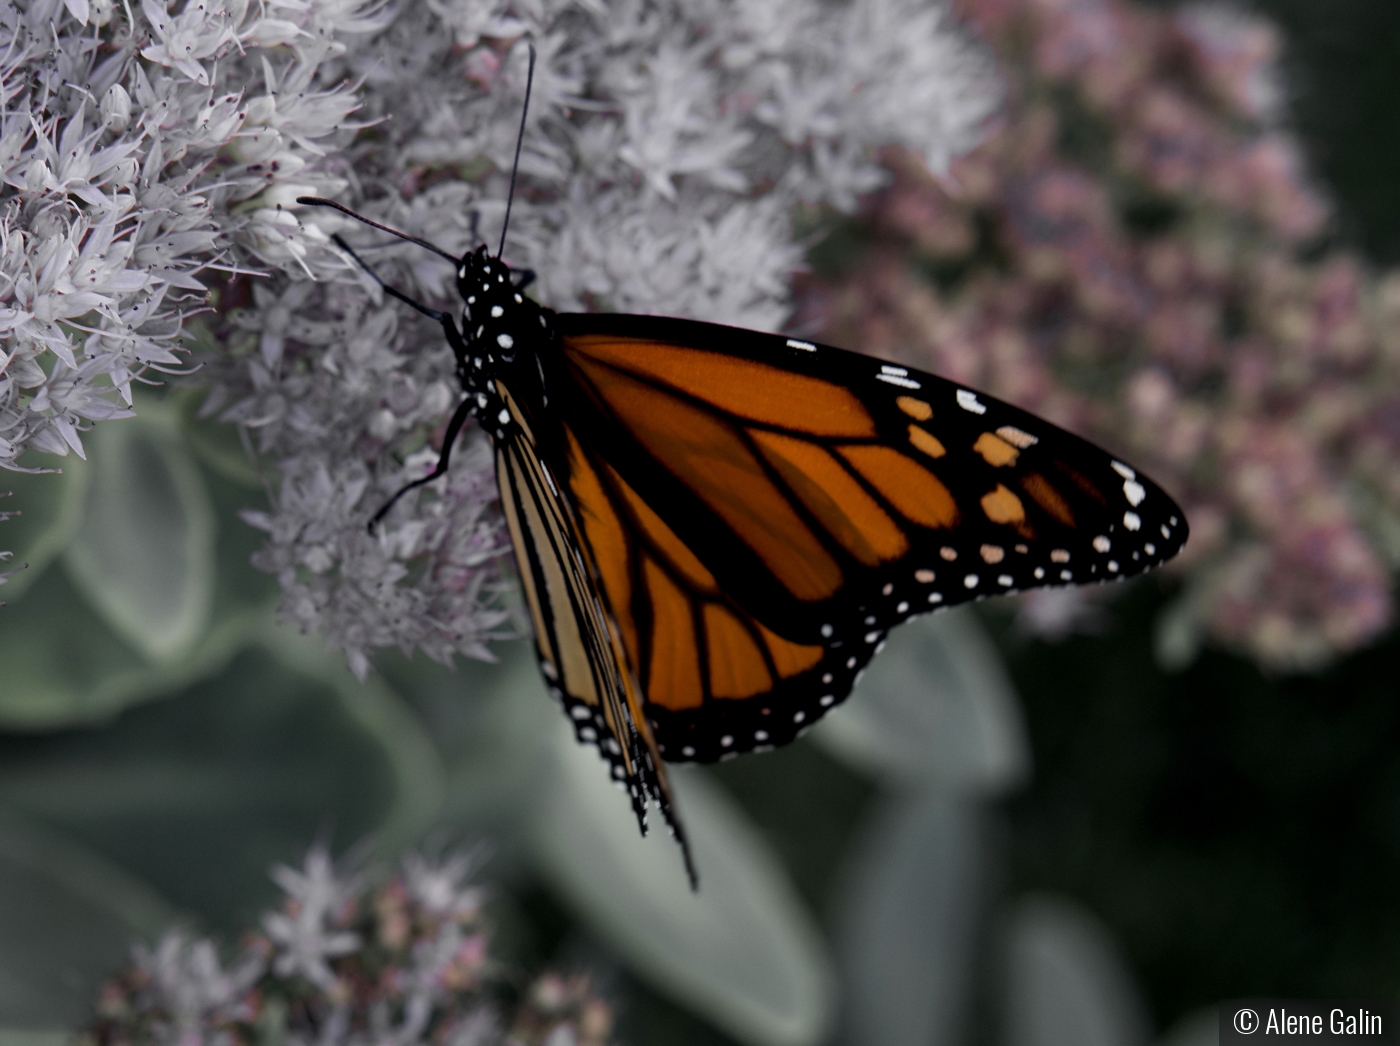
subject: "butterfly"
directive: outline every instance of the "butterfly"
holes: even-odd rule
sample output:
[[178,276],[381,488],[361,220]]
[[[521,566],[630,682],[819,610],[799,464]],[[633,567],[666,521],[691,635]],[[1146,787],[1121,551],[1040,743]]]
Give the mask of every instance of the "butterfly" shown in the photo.
[[691,320],[642,315],[556,313],[523,294],[533,274],[509,267],[483,245],[458,257],[319,197],[297,202],[334,208],[452,260],[463,305],[461,324],[386,285],[338,235],[335,241],[392,295],[441,323],[465,397],[448,423],[437,468],[396,495],[443,475],[461,428],[472,417],[493,441],[497,482],[544,678],[582,743],[596,745],[630,797],[643,832],[654,800],[680,843],[692,886],[698,878],[667,783],[666,762],[710,762],[788,744],[846,698],[892,628],[916,615],[992,595],[1129,578],[1179,553],[1190,533],[1184,512],[1157,484],[1113,455],[1025,411],[943,378],[811,341]]

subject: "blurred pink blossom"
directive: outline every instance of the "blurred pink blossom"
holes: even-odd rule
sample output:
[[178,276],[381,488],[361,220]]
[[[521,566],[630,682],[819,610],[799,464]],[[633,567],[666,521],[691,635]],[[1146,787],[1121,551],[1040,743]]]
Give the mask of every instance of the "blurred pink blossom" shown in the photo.
[[[1400,276],[1377,279],[1355,257],[1335,251],[1316,260],[1299,249],[1326,228],[1330,209],[1311,183],[1294,140],[1278,123],[1277,32],[1265,22],[1221,8],[1194,7],[1167,14],[1120,0],[962,0],[958,7],[997,52],[1011,85],[1000,130],[937,180],[908,152],[888,150],[891,186],[868,198],[863,216],[875,237],[866,256],[842,278],[801,284],[798,321],[828,338],[982,387],[1138,461],[1183,502],[1192,522],[1192,541],[1173,567],[1184,583],[1180,603],[1207,634],[1277,670],[1309,669],[1368,642],[1393,620],[1389,572],[1400,556]],[[1026,621],[1077,618],[1031,613]]]

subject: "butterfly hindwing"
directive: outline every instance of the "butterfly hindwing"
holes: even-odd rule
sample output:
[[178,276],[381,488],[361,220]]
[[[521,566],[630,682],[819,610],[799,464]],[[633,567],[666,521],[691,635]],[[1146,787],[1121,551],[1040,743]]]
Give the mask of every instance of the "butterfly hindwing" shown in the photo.
[[545,370],[564,417],[569,485],[595,558],[599,585],[646,698],[646,715],[666,760],[709,759],[784,743],[844,698],[890,628],[914,614],[994,594],[1132,576],[1173,556],[1187,537],[1184,514],[1160,488],[1099,448],[1023,411],[934,376],[812,343],[691,321],[616,315],[555,316],[560,358]]
[[[851,655],[820,644],[798,644],[782,638],[728,598],[710,573],[661,518],[608,462],[588,451],[573,431],[568,429],[570,491],[579,508],[584,534],[595,556],[601,589],[619,624],[624,650],[646,696],[645,713],[663,757],[673,761],[718,759],[735,752],[774,747],[792,740],[808,716],[802,711],[815,689],[826,688],[815,699],[823,710],[835,704],[836,658],[843,664]],[[862,666],[875,649],[869,646],[857,652]]]
[[[682,846],[692,881],[696,876],[672,807],[664,769],[616,629],[611,626],[593,577],[598,570],[586,561],[593,549],[579,534],[573,505],[563,496],[549,467],[539,456],[528,424],[522,424],[514,437],[497,445],[496,469],[502,505],[516,555],[522,587],[534,623],[537,657],[551,693],[561,702],[580,742],[594,744],[609,761],[613,778],[627,788],[644,833],[648,800],[655,799]],[[503,400],[515,407],[507,391],[502,387]]]

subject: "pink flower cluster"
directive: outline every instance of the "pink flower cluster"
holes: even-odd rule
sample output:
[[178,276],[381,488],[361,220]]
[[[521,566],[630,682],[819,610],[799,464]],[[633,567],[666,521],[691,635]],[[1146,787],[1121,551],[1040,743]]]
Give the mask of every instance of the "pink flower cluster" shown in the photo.
[[247,934],[241,953],[225,967],[213,942],[172,930],[151,950],[137,946],[133,964],[104,985],[97,1003],[95,1020],[76,1037],[81,1046],[147,1046],[152,1043],[179,1043],[183,1046],[244,1046],[270,1039],[292,1045],[363,1046],[372,1043],[409,1043],[437,1046],[606,1046],[613,1041],[613,1012],[585,975],[547,972],[527,982],[493,955],[481,911],[483,889],[461,882],[473,859],[460,855],[437,864],[409,855],[402,874],[369,891],[363,876],[343,877],[322,851],[312,850],[304,873],[279,868],[274,874],[289,894],[280,909],[264,914],[262,931]]
[[799,321],[837,343],[914,364],[979,387],[1086,435],[1140,463],[1185,505],[1193,536],[1176,569],[1185,575],[1181,607],[1206,634],[1281,671],[1314,667],[1375,637],[1392,619],[1389,570],[1400,530],[1400,335],[1400,276],[1378,280],[1345,253],[1315,254],[1330,213],[1305,176],[1297,147],[1277,125],[1276,34],[1267,24],[1222,8],[1153,11],[1122,0],[960,0],[961,11],[997,53],[1011,87],[1002,119],[983,146],[936,179],[908,152],[887,153],[894,181],[869,199],[862,218],[873,240],[861,264],[844,277],[804,283]]

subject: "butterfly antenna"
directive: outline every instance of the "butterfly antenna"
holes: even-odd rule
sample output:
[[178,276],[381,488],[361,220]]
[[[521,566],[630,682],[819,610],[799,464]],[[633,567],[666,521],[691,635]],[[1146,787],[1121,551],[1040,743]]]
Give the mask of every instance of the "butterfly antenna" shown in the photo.
[[533,43],[528,43],[529,63],[527,75],[527,84],[514,158],[500,245],[497,257],[502,258],[511,209],[513,202],[523,141],[536,61],[536,53]]
[[296,198],[296,202],[303,205],[328,207],[339,211],[367,225],[390,234],[398,238],[421,246],[457,265],[460,259],[424,239],[419,238],[389,227],[365,217],[339,203],[325,198],[303,196]]

